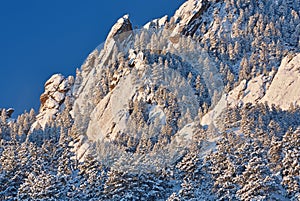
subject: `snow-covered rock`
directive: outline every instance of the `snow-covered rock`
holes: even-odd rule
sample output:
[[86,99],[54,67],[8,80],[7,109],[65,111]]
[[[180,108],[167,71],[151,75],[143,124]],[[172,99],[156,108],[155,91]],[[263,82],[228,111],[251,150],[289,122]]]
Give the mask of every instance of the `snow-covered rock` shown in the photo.
[[208,6],[208,2],[207,0],[201,1],[203,0],[188,0],[175,12],[174,19],[176,25],[172,32],[170,36],[170,40],[174,43],[177,43],[179,39],[178,39],[182,33],[185,28],[189,27],[191,22],[195,19],[200,16],[207,7]]
[[267,102],[270,104],[274,104],[279,106],[283,109],[289,109],[291,104],[296,105],[300,105],[300,54],[295,55],[297,56],[292,57],[288,56],[283,59],[280,67],[264,97],[262,98],[261,102]]
[[12,108],[10,108],[6,110],[7,117],[10,118],[11,118],[11,117],[15,110]]
[[161,124],[161,125],[165,125],[166,123],[166,116],[163,110],[157,105],[151,105],[149,109],[148,122],[151,123],[149,122],[154,122],[154,120],[158,118]]
[[195,16],[195,15],[203,9],[203,5],[204,6],[209,2],[206,0],[188,0],[176,11],[174,16],[175,22],[185,25],[189,24],[189,23]]
[[252,79],[248,81],[244,80],[236,87],[226,95],[223,96],[216,106],[203,117],[201,123],[203,125],[208,125],[213,122],[221,113],[227,106],[232,107],[237,106],[241,106],[247,103],[263,103],[267,102],[269,105],[274,104],[285,110],[289,109],[290,105],[300,105],[300,54],[296,54],[298,55],[292,57],[288,56],[283,59],[281,64],[276,75],[274,71],[270,72],[269,75],[265,76],[261,75]]
[[125,48],[119,45],[126,40],[132,33],[132,25],[129,19],[129,15],[125,15],[116,22],[116,23],[111,29],[105,41],[104,45],[99,45],[88,57],[81,67],[81,76],[79,84],[74,85],[73,91],[72,93],[74,97],[76,97],[74,105],[79,107],[76,110],[74,107],[70,114],[75,118],[75,113],[82,114],[90,113],[93,111],[88,106],[86,98],[90,96],[89,92],[93,91],[99,80],[96,79],[97,76],[100,76],[100,73],[103,67],[106,66],[111,58],[114,48]]
[[[207,10],[211,3],[207,0],[188,0],[175,12],[174,19],[177,26],[173,33],[173,35],[177,33],[181,33],[184,29],[190,29],[189,27],[192,25],[195,20],[199,20],[199,18],[201,18],[203,13]],[[193,30],[189,30],[191,33],[196,31],[197,27],[194,27]]]
[[128,115],[129,108],[128,104],[130,99],[135,95],[136,91],[136,86],[132,83],[131,76],[129,76],[124,79],[120,80],[119,85],[127,87],[117,87],[104,98],[100,102],[95,108],[92,112],[90,116],[90,120],[87,132],[88,137],[92,140],[114,139],[118,132],[121,132],[125,130],[127,126],[126,124],[129,114]]
[[227,106],[227,95],[224,94],[218,102],[216,106],[210,111],[202,117],[201,122],[201,123],[203,126],[207,126],[211,124],[211,123],[215,123],[213,124],[216,125],[215,119],[216,121],[216,119]]
[[40,110],[42,111],[55,108],[58,109],[60,105],[65,98],[66,92],[70,90],[73,83],[70,83],[70,80],[72,80],[72,78],[65,78],[63,75],[59,74],[55,74],[46,82],[45,87],[45,91],[41,96],[41,108]]
[[250,102],[251,103],[258,103],[264,96],[266,92],[267,88],[270,84],[273,78],[273,72],[272,72],[267,76],[261,75],[252,79],[248,81],[244,80],[235,88],[231,91],[229,93],[227,97],[227,102],[229,106],[234,106],[238,105],[241,106],[246,103]]
[[39,113],[37,116],[37,121],[33,124],[32,129],[34,129],[38,124],[42,126],[42,128],[45,128],[46,123],[56,118],[56,114],[60,111],[66,96],[70,96],[70,91],[74,83],[74,79],[72,75],[67,78],[60,74],[54,74],[45,84],[45,91],[40,97],[41,105]]
[[148,30],[153,29],[158,29],[162,27],[166,24],[168,20],[168,16],[166,14],[165,16],[161,18],[155,19],[149,22],[143,26],[145,30],[146,29]]
[[51,77],[47,82],[46,80],[45,87],[45,92],[53,92],[57,91],[57,88],[58,90],[60,84],[63,82],[64,78],[61,74],[56,74],[52,76]]
[[231,106],[248,103],[263,103],[268,102],[269,105],[273,104],[277,105],[286,111],[292,103],[294,105],[299,105],[300,101],[300,70],[300,54],[293,57],[289,56],[283,58],[282,62],[275,76],[275,71],[270,72],[270,74],[266,76],[261,75],[252,79],[247,82],[244,80],[235,88],[230,92],[229,92],[227,100],[229,105]]
[[106,39],[105,46],[104,44],[104,49],[107,49],[112,39],[118,39],[119,41],[123,41],[125,37],[129,37],[128,36],[126,33],[130,34],[130,31],[132,31],[132,25],[129,19],[129,14],[125,15],[117,21],[117,22],[111,29]]
[[185,146],[186,146],[190,143],[191,143],[195,128],[194,129],[195,123],[190,123],[188,124],[181,129],[174,137],[175,142],[179,144],[181,144]]
[[245,80],[241,81],[239,85],[237,86],[227,94],[224,94],[215,107],[205,115],[203,117],[201,121],[202,126],[203,125],[209,125],[212,123],[216,124],[215,120],[227,106],[229,107],[233,107],[238,106],[240,107],[247,103],[252,103],[254,104],[262,101],[262,99],[266,93],[267,90],[272,81],[274,72],[271,72],[269,75],[265,76],[261,75],[252,79],[248,81]]

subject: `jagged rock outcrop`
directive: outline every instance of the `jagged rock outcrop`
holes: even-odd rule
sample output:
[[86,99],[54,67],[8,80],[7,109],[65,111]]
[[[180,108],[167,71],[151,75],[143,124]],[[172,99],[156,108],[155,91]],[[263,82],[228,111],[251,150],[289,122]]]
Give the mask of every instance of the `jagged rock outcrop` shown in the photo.
[[118,20],[109,33],[103,45],[99,45],[99,47],[90,54],[87,59],[83,64],[80,71],[78,72],[78,76],[76,76],[76,79],[73,92],[73,96],[77,98],[74,103],[74,107],[71,113],[74,118],[74,113],[86,114],[92,112],[92,109],[87,105],[92,100],[86,100],[86,96],[87,97],[91,96],[89,94],[95,92],[95,87],[101,78],[101,72],[103,71],[103,67],[107,67],[112,57],[113,51],[119,49],[117,48],[122,48],[122,41],[124,41],[126,37],[130,37],[132,29],[132,25],[129,19],[129,15],[125,15]]
[[45,92],[40,96],[41,106],[39,112],[37,116],[37,121],[34,123],[33,128],[38,124],[39,124],[44,128],[46,124],[47,123],[52,120],[55,119],[57,113],[62,109],[64,101],[67,96],[72,96],[71,93],[71,89],[74,83],[74,77],[70,76],[66,78],[63,75],[59,74],[54,74],[45,84]]
[[143,26],[143,28],[149,30],[153,29],[157,29],[161,28],[166,25],[166,24],[168,21],[168,17],[166,14],[165,16],[161,18],[155,19],[147,23]]
[[186,1],[176,12],[174,16],[175,23],[178,23],[181,27],[186,26],[184,27],[191,25],[191,23],[198,18],[202,16],[200,15],[209,7],[210,3],[208,0],[188,0],[190,1]]
[[174,16],[173,16],[176,26],[173,31],[172,36],[173,40],[177,40],[176,38],[181,34],[189,35],[193,35],[199,27],[200,25],[201,20],[203,17],[203,13],[209,8],[210,4],[211,3],[207,0],[191,0],[187,1],[176,11]]
[[106,39],[105,46],[104,44],[104,49],[107,49],[110,44],[112,40],[116,40],[117,42],[121,42],[128,37],[131,33],[130,33],[132,30],[132,24],[129,19],[129,14],[125,15],[117,21],[117,22],[111,29]]
[[261,100],[264,96],[272,81],[275,72],[272,72],[268,75],[261,75],[250,80],[249,81],[245,80],[241,81],[241,83],[228,93],[223,95],[215,107],[205,115],[202,119],[201,124],[204,125],[211,125],[209,124],[214,123],[217,118],[226,107],[234,107],[236,106],[241,107],[247,103],[251,103],[255,104],[261,102]]
[[[119,19],[109,32],[105,42],[97,47],[88,57],[76,74],[74,85],[58,74],[54,76],[45,84],[45,92],[41,96],[41,109],[36,122],[44,126],[48,120],[54,118],[62,106],[66,96],[74,96],[74,103],[70,113],[79,132],[94,141],[101,140],[113,141],[127,134],[132,127],[129,123],[137,120],[130,120],[133,104],[145,107],[136,113],[143,117],[148,127],[159,127],[157,133],[161,132],[163,126],[170,126],[162,131],[178,138],[185,136],[192,136],[193,125],[189,127],[184,124],[198,125],[195,118],[198,114],[202,119],[202,124],[209,125],[222,111],[227,106],[241,106],[248,102],[257,103],[265,101],[285,106],[282,101],[297,103],[296,99],[286,98],[284,90],[279,92],[280,87],[275,83],[280,79],[284,80],[284,74],[293,73],[295,82],[290,81],[285,88],[292,87],[297,88],[297,71],[280,70],[274,79],[275,71],[270,70],[278,67],[283,55],[288,50],[296,50],[297,46],[281,35],[287,34],[282,26],[285,22],[275,25],[281,15],[276,15],[274,19],[264,19],[264,15],[268,15],[268,7],[274,4],[260,1],[239,2],[210,0],[188,0],[179,8],[169,22],[167,16],[149,22],[140,30],[133,30],[128,14]],[[83,156],[89,145],[83,137],[77,148],[81,150],[79,156]],[[262,38],[258,33],[263,28],[269,29],[268,33],[264,33]],[[292,30],[293,39],[298,40],[297,31]],[[270,93],[274,90],[281,95],[276,98]],[[286,68],[292,68],[298,62],[293,62]],[[291,90],[289,97],[299,92]],[[296,18],[290,21],[297,23],[297,15],[293,14]],[[246,18],[252,19],[251,24]],[[155,126],[151,125],[155,121]]]

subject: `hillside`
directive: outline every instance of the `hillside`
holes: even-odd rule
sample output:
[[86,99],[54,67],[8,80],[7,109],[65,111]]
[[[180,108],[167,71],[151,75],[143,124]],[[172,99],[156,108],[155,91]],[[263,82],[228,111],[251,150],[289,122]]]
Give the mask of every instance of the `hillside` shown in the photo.
[[0,199],[5,200],[191,200],[300,200],[300,109],[299,105],[300,31],[300,2],[284,0],[273,1],[253,0],[188,0],[170,18],[166,16],[152,21],[139,29],[135,29],[128,14],[121,17],[111,29],[105,42],[97,47],[88,57],[74,77],[55,74],[45,84],[45,92],[40,96],[41,106],[37,114],[32,110],[19,116],[16,120],[11,120],[11,110],[2,109],[0,124],[0,171]]

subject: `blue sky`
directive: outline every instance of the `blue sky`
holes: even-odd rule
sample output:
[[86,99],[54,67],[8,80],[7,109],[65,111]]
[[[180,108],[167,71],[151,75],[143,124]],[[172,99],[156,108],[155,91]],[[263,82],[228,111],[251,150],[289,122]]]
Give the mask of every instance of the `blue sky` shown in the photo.
[[80,66],[90,52],[99,44],[103,42],[111,27],[116,21],[120,17],[128,13],[133,24],[137,26],[141,26],[150,20],[166,15],[172,16],[177,8],[185,1],[183,0],[153,0],[149,1],[141,0],[115,0],[111,1],[91,0],[29,0],[25,1],[21,0],[0,1],[0,108],[5,108],[12,107],[16,109],[16,113],[20,113],[33,107],[37,110],[39,107],[39,97],[43,90],[43,86],[46,80],[53,74],[58,72],[67,75],[74,74],[76,68]]

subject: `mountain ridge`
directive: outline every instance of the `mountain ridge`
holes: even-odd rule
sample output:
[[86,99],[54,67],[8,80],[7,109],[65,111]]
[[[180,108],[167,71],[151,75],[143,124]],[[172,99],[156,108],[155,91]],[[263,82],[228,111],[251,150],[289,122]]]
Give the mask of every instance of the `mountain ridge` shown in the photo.
[[[16,164],[33,172],[21,175],[19,180],[8,183],[4,178],[12,178],[19,171],[8,165],[2,168],[0,179],[7,186],[17,186],[11,190],[1,190],[0,197],[7,199],[16,196],[20,199],[49,199],[54,193],[55,199],[94,200],[271,200],[299,200],[300,114],[298,80],[300,61],[300,47],[299,28],[300,2],[280,0],[276,1],[248,0],[227,1],[209,0],[187,0],[169,20],[167,16],[148,22],[142,29],[134,29],[128,15],[121,17],[111,29],[105,42],[92,51],[76,74],[75,78],[55,74],[45,83],[45,91],[41,96],[41,107],[37,116],[33,111],[22,115],[14,122],[8,124],[6,110],[1,113],[1,144],[5,145],[0,151],[2,164]],[[19,148],[28,157],[27,161],[16,153],[10,152]],[[45,179],[40,191],[32,182]],[[35,152],[40,153],[41,158],[37,157]],[[21,159],[14,160],[10,155]]]

